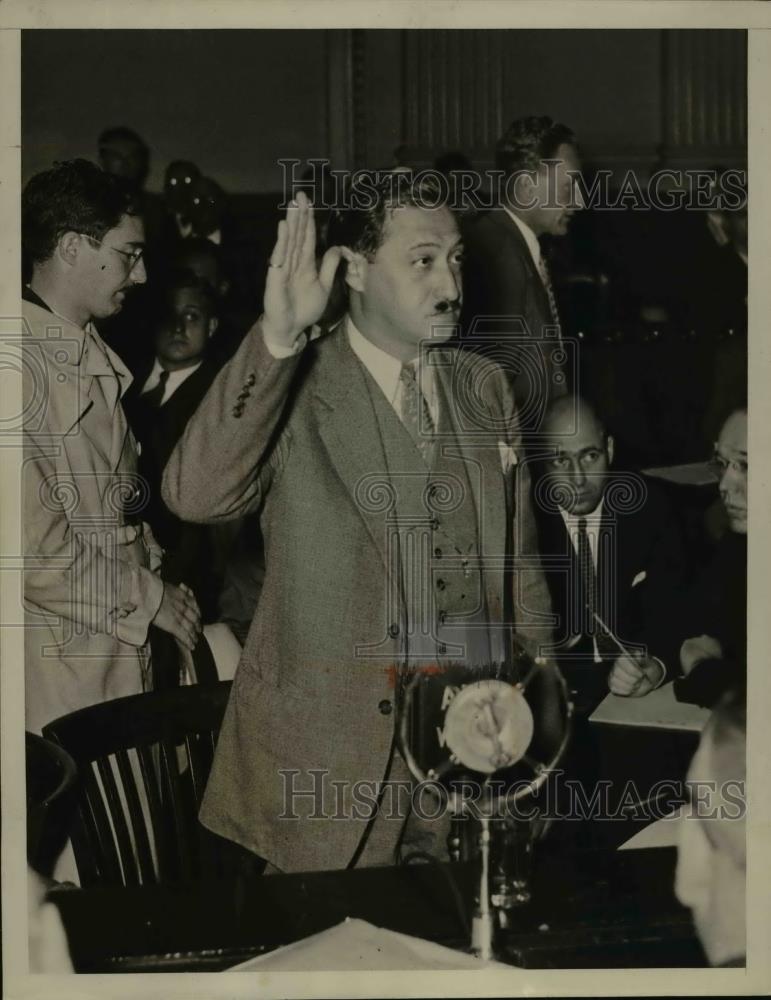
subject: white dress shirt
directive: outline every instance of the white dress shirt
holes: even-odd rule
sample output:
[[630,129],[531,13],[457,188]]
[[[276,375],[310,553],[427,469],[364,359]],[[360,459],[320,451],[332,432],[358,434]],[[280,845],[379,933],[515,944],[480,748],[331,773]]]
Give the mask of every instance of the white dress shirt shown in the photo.
[[516,225],[523,237],[530,253],[539,275],[542,275],[542,258],[540,244],[536,235],[531,228],[511,211],[508,207],[504,205],[503,209]]
[[[403,384],[400,378],[402,362],[378,347],[364,336],[349,317],[347,322],[349,342],[352,349],[379,387],[400,418],[402,414],[401,406],[403,389]],[[414,358],[414,364],[421,391],[426,400],[435,428],[439,421],[439,407],[434,369],[424,359]],[[320,331],[314,327],[309,339],[304,333],[292,348],[273,344],[266,336],[265,343],[271,355],[278,359],[290,357],[302,350],[308,341],[319,337]]]
[[[197,363],[189,367],[169,372],[163,395],[159,405],[165,404],[183,382],[193,374],[200,366],[202,362]],[[160,381],[160,376],[163,368],[156,357],[152,371],[151,372],[142,389],[140,396],[144,395],[156,387]]]

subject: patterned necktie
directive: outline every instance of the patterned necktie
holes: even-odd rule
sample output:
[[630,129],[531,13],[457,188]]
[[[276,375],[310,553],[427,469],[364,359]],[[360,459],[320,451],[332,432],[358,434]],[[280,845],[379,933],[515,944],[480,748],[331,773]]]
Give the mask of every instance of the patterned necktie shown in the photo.
[[593,616],[595,601],[595,593],[596,579],[590,544],[587,532],[587,519],[583,517],[578,520],[578,556],[579,578],[577,620],[580,632],[584,635],[593,636],[595,631],[595,624]]
[[[578,616],[579,628],[583,635],[592,637],[598,653],[602,659],[615,658],[618,651],[608,632],[598,623],[594,616],[597,606],[597,575],[592,555],[590,541],[588,536],[586,518],[580,517],[578,523],[578,558],[580,583]],[[599,537],[597,543],[599,551]]]
[[162,404],[165,391],[169,376],[169,372],[163,368],[160,373],[158,384],[152,389],[140,397],[142,401],[149,409],[158,409]]
[[414,363],[406,363],[402,365],[399,378],[402,385],[401,404],[401,418],[404,425],[426,463],[430,466],[433,453],[435,427],[427,401],[418,384]]
[[544,258],[541,254],[539,258],[539,264],[538,268],[547,296],[551,315],[553,323],[560,329],[560,337],[561,335],[561,328],[560,319],[555,296],[552,285],[549,272]]

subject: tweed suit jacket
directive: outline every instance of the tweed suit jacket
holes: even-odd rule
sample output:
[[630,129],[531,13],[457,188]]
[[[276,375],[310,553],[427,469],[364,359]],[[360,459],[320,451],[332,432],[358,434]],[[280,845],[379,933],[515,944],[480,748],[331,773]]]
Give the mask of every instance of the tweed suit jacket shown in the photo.
[[[521,344],[522,356],[531,360],[514,374],[514,389],[521,409],[529,395],[536,394],[543,410],[550,400],[566,393],[567,385],[563,370],[563,364],[555,362],[550,344],[558,345],[553,333],[547,336],[545,330],[554,324],[545,288],[524,238],[517,226],[502,208],[496,208],[470,221],[464,228],[464,300],[462,322],[465,343],[472,349],[478,335],[494,336],[500,343]],[[533,384],[533,370],[537,371],[537,384]],[[536,353],[537,345],[543,345],[542,350]]]
[[[365,370],[350,346],[345,323],[295,356],[278,361],[266,350],[259,321],[216,379],[171,456],[164,473],[163,496],[169,507],[185,520],[214,522],[260,511],[266,566],[262,593],[235,678],[201,812],[201,822],[286,870],[320,870],[344,867],[351,861],[365,828],[364,822],[335,820],[330,814],[351,816],[356,781],[382,782],[394,745],[393,667],[402,661],[402,636],[388,617],[386,595],[393,582],[386,550],[386,520],[376,490],[366,493],[373,475],[382,482],[387,469]],[[493,434],[460,436],[480,512],[479,549],[486,566],[483,583],[491,619],[502,621],[504,603],[502,558],[511,529],[505,511],[514,511],[514,533],[520,562],[518,631],[524,642],[550,641],[549,595],[538,559],[525,462],[503,470],[503,439],[515,459],[519,447],[514,404],[505,377],[486,360],[448,348],[476,374],[484,396],[485,417],[497,420]],[[287,798],[286,791],[313,788],[326,798]],[[342,790],[338,808],[333,780]]]

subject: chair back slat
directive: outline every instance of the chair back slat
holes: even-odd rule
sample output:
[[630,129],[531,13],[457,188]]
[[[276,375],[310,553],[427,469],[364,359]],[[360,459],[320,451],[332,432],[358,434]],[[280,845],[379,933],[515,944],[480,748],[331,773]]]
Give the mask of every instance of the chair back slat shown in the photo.
[[158,746],[141,746],[136,748],[146,794],[151,830],[156,849],[158,880],[163,881],[161,874],[171,871],[175,863],[175,844],[169,834],[169,820],[164,806],[158,750]]
[[137,774],[128,751],[119,750],[115,755],[116,762],[126,801],[141,882],[147,884],[156,882],[157,878],[148,834],[146,818],[137,786]]
[[213,760],[212,733],[188,734],[185,738],[185,745],[193,794],[196,805],[200,807]]
[[[82,792],[79,813],[85,838],[73,837],[73,848],[82,885],[91,885],[96,883],[123,884],[123,880],[119,857],[103,795],[95,774],[90,763],[80,767],[80,785]],[[78,851],[78,842],[88,844],[88,857],[94,863],[81,866],[81,856]]]
[[74,712],[45,726],[43,735],[65,749],[74,760],[82,776],[79,794],[80,824],[71,834],[82,884],[136,884],[156,880],[169,882],[192,878],[219,868],[202,839],[203,828],[197,819],[231,685],[230,681],[199,685],[117,699]]
[[118,854],[123,872],[123,878],[124,884],[133,886],[140,885],[139,873],[126,818],[123,805],[123,798],[119,791],[112,767],[112,761],[109,757],[97,760],[95,764],[107,803],[109,818],[117,846]]
[[160,751],[162,786],[167,796],[177,847],[177,863],[182,877],[189,877],[190,873],[195,870],[190,832],[192,825],[191,818],[196,819],[196,812],[190,794],[186,798],[180,774],[177,746],[173,741],[163,740],[160,744]]

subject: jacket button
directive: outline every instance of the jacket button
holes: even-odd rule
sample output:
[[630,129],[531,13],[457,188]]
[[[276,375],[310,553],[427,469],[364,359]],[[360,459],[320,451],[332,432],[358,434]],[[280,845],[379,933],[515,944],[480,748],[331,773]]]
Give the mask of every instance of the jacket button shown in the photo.
[[391,638],[396,638],[399,634],[399,626],[395,623],[391,623],[388,627],[388,633]]
[[387,699],[384,699],[379,702],[378,707],[380,713],[387,716],[391,714],[393,707],[391,701]]

